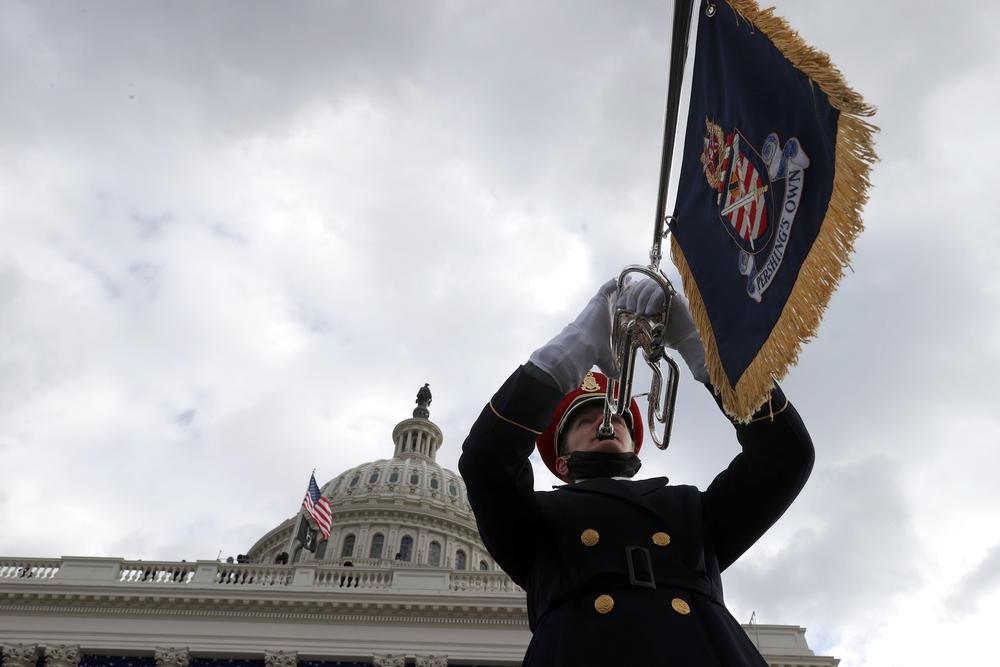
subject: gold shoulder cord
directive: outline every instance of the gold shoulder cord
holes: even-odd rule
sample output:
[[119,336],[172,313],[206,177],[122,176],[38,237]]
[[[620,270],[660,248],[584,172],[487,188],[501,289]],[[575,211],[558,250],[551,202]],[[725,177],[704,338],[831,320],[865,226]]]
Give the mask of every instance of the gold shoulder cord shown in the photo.
[[530,428],[512,420],[500,414],[490,400],[489,406],[496,417],[505,422],[529,432],[537,436],[541,434],[541,431]]

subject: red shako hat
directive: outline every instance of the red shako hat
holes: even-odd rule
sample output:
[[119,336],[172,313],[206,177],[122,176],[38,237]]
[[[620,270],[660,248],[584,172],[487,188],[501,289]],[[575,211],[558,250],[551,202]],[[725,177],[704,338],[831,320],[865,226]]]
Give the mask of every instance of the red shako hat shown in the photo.
[[[536,440],[536,447],[546,467],[558,478],[569,481],[558,473],[555,464],[558,458],[557,443],[564,427],[568,422],[573,413],[585,405],[598,401],[604,402],[606,393],[608,378],[600,372],[590,371],[585,377],[580,387],[565,395],[557,407],[548,425]],[[634,445],[634,452],[638,455],[643,439],[643,427],[640,410],[635,399],[631,397],[629,409],[624,418],[629,427]]]

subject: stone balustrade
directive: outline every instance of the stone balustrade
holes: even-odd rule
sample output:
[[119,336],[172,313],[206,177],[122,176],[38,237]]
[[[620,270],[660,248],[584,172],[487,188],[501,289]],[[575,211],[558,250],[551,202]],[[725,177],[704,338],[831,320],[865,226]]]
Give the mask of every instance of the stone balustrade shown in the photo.
[[357,589],[391,591],[403,590],[427,593],[522,594],[523,590],[501,572],[458,571],[402,565],[352,566],[317,563],[282,565],[233,564],[214,561],[178,562],[154,561],[133,561],[109,558],[67,557],[62,559],[0,559],[0,585],[25,584],[33,586],[56,585],[110,585],[126,587],[234,589],[271,589],[341,591]]
[[456,592],[497,593],[524,593],[523,589],[518,586],[503,572],[469,572],[456,571],[451,573],[449,584],[449,589]]
[[158,584],[189,583],[194,576],[196,569],[195,564],[168,562],[144,562],[140,561],[132,562],[122,561],[118,582],[131,583],[147,583]]
[[391,569],[380,568],[334,567],[336,568],[321,567],[317,568],[314,586],[328,588],[391,589],[393,582],[393,573]]
[[0,581],[8,579],[49,579],[55,577],[58,572],[62,562],[60,559],[2,559],[0,563]]
[[228,586],[253,586],[262,587],[287,586],[292,583],[295,571],[295,566],[262,566],[243,564],[236,565],[230,564],[219,564],[217,573],[212,579],[213,583]]

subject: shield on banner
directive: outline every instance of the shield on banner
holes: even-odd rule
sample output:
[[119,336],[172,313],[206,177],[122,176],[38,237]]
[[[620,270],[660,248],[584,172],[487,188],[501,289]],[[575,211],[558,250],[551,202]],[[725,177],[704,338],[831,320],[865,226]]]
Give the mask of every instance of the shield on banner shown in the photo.
[[771,191],[765,162],[749,142],[739,131],[734,131],[727,139],[723,164],[723,177],[720,181],[717,201],[725,227],[736,243],[745,253],[754,254],[766,245],[770,235],[769,214],[773,207],[771,203]]

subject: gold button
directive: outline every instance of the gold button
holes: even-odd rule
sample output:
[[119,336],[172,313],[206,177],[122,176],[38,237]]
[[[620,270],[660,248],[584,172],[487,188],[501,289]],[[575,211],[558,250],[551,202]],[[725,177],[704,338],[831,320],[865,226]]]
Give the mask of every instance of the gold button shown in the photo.
[[580,538],[582,543],[586,546],[590,547],[596,545],[599,541],[600,537],[598,532],[596,530],[588,528],[581,533]]
[[660,531],[662,532],[657,532],[652,535],[652,540],[654,544],[661,547],[666,546],[670,543],[671,539],[668,533]]
[[594,602],[594,606],[596,611],[601,614],[607,614],[614,608],[614,600],[610,595],[602,594],[597,597]]
[[680,598],[674,598],[671,603],[672,608],[678,613],[682,615],[688,615],[691,611],[689,604],[684,600]]

